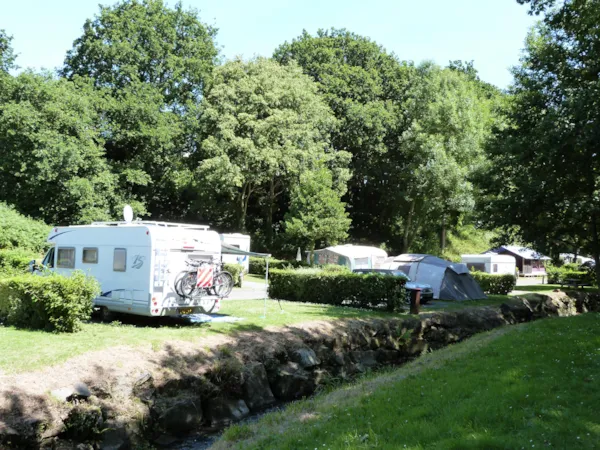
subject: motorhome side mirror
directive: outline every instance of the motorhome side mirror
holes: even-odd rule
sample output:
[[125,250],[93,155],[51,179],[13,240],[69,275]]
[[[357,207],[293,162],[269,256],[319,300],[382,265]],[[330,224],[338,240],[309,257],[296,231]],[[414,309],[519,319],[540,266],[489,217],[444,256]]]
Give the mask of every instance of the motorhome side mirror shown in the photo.
[[35,263],[35,260],[31,260],[29,263],[29,270],[32,274],[37,268],[37,267]]

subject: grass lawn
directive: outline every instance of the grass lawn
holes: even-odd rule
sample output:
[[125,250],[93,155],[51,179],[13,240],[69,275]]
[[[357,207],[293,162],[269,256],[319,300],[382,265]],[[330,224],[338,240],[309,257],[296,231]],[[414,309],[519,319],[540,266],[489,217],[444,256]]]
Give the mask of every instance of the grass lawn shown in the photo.
[[256,282],[260,283],[265,284],[265,277],[263,276],[252,274],[248,274],[244,275],[244,281],[249,281]]
[[405,366],[291,405],[284,410],[266,415],[255,423],[237,425],[227,430],[215,448],[340,449],[357,448],[416,449],[517,449],[529,448],[591,449],[600,447],[600,374],[600,314],[590,313],[568,318],[554,318],[496,330],[478,335],[464,342],[427,355]]
[[34,370],[41,367],[62,362],[74,356],[87,352],[122,345],[145,345],[160,346],[164,341],[181,340],[195,340],[212,333],[231,333],[269,326],[280,326],[308,321],[371,316],[390,316],[385,313],[330,306],[288,302],[281,301],[283,313],[277,301],[268,300],[266,319],[262,317],[264,313],[264,300],[224,300],[220,313],[243,318],[240,322],[203,324],[192,325],[174,318],[142,318],[125,315],[118,317],[122,324],[89,323],[84,325],[82,332],[58,334],[39,331],[18,330],[12,327],[0,327],[0,370],[9,373]]

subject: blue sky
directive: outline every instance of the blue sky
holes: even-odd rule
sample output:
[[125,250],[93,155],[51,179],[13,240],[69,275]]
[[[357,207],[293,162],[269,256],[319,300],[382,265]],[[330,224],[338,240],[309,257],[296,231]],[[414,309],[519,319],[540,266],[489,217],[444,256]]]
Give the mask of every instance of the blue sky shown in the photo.
[[[403,59],[415,61],[432,60],[443,66],[453,59],[473,60],[482,79],[503,88],[511,83],[510,66],[517,64],[526,34],[535,21],[527,13],[526,7],[518,5],[515,0],[250,0],[183,0],[184,5],[198,9],[203,21],[219,28],[217,40],[225,57],[242,56],[248,58],[256,55],[269,56],[278,45],[299,35],[303,29],[313,33],[320,28],[345,28],[374,40]],[[62,64],[66,52],[81,32],[85,19],[93,17],[98,11],[98,3],[113,4],[113,0],[2,0],[0,10],[0,26],[15,37],[13,43],[19,55],[17,63],[22,67],[54,69]]]

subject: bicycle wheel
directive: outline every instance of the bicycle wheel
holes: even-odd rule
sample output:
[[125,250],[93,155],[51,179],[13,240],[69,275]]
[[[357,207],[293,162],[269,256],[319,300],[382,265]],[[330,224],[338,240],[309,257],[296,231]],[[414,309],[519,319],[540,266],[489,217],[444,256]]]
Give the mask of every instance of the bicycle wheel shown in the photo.
[[196,272],[187,272],[187,274],[181,278],[179,283],[181,295],[183,297],[190,297],[194,292],[196,288],[197,281]]
[[182,271],[175,277],[173,287],[178,296],[183,297],[185,296],[183,290],[182,292],[181,284],[182,280],[188,273],[188,271]]
[[[200,308],[202,309],[203,313],[208,314],[209,314],[214,310],[217,303],[218,299],[213,296],[211,297],[204,297],[197,299],[197,303]],[[199,289],[195,292],[201,291],[204,291],[204,289]]]
[[230,294],[233,288],[233,284],[234,284],[232,275],[228,272],[224,271],[217,274],[214,279],[214,290],[216,295],[221,298],[226,297]]

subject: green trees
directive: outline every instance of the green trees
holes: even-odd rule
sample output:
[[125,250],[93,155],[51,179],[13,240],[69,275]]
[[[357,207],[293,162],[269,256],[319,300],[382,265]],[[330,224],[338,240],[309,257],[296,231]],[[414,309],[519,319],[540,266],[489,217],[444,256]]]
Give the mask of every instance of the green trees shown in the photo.
[[[327,106],[319,97],[314,83],[294,64],[283,66],[271,60],[261,58],[247,63],[238,60],[227,63],[215,70],[214,79],[206,91],[201,109],[198,135],[204,137],[191,159],[197,167],[195,174],[196,185],[203,197],[215,199],[233,213],[231,225],[238,229],[246,229],[248,208],[253,205],[261,210],[265,243],[269,248],[273,242],[273,232],[279,196],[289,195],[290,188],[304,172],[309,171],[319,164],[336,165],[342,153],[333,152],[329,145],[329,136],[334,120]],[[214,204],[206,199],[205,204]]]
[[530,3],[532,13],[545,12],[544,20],[529,35],[521,65],[514,69],[515,84],[512,90],[512,98],[507,107],[508,124],[496,132],[496,140],[490,150],[491,165],[481,183],[487,201],[485,205],[490,224],[502,226],[506,233],[516,232],[524,241],[534,243],[540,251],[556,255],[559,251],[590,252],[594,257],[600,270],[599,258],[600,170],[600,113],[597,106],[600,50],[600,38],[597,32],[597,25],[600,18],[600,6],[597,2],[585,1],[557,3],[553,1],[523,1],[519,3]]

